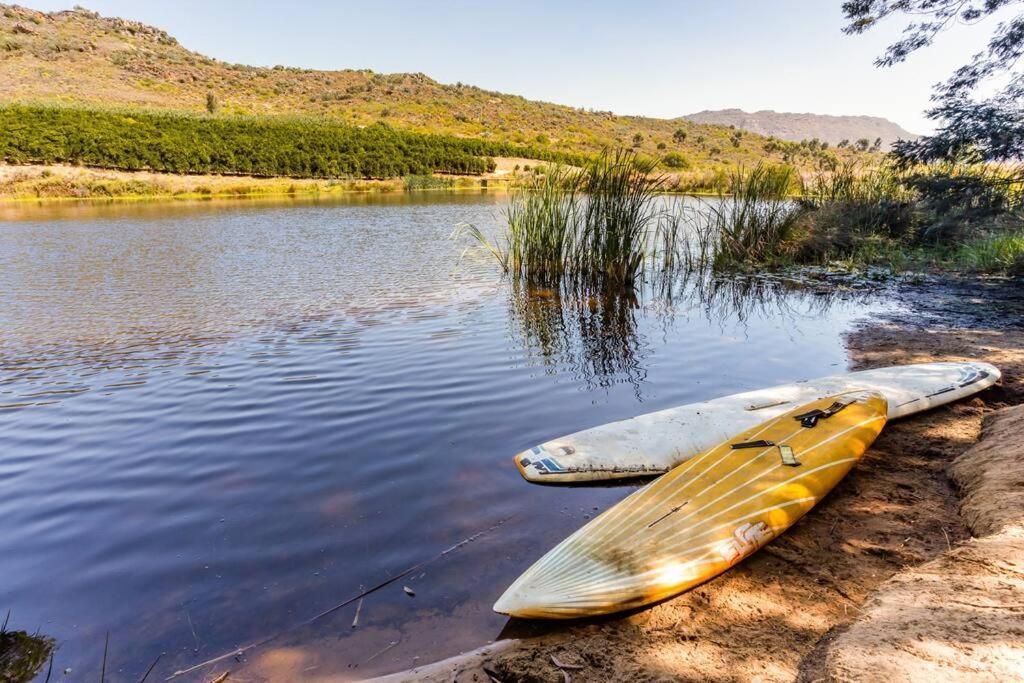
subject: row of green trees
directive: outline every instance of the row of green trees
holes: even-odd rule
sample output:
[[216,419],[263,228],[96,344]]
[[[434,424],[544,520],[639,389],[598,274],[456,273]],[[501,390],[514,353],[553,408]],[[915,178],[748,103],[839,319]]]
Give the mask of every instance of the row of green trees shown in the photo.
[[207,116],[139,110],[105,110],[26,104],[0,105],[0,157],[7,163],[66,163],[127,170],[150,170],[177,173],[206,173],[325,178],[349,177],[384,178],[435,173],[480,174],[494,169],[493,156],[513,156],[579,164],[578,158],[552,151],[483,140],[409,132],[380,123],[363,128],[303,118]]

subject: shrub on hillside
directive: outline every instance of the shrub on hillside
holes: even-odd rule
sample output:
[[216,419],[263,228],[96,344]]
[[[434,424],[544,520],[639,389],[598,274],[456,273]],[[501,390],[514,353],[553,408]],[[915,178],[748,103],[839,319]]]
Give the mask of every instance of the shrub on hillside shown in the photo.
[[669,152],[662,157],[661,164],[664,166],[671,169],[689,169],[691,165],[690,161],[682,154],[675,152]]

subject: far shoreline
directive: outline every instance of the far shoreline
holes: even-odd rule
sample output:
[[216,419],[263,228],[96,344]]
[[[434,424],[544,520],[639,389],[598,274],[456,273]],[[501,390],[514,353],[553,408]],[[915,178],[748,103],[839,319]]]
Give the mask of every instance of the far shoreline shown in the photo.
[[[533,168],[543,166],[544,162],[518,158],[496,158],[497,166],[494,172],[481,175],[459,175],[436,173],[429,176],[398,177],[387,179],[352,178],[311,178],[205,174],[181,174],[144,170],[134,171],[62,164],[37,164],[21,165],[0,163],[0,206],[73,202],[114,202],[203,200],[268,199],[366,194],[439,193],[489,192],[506,193],[527,181]],[[667,196],[718,197],[720,192],[690,189],[662,191]]]
[[381,179],[332,179],[199,174],[192,175],[145,171],[127,171],[65,165],[14,165],[0,164],[0,202],[7,204],[66,202],[71,201],[165,201],[221,199],[245,199],[328,196],[350,194],[385,194],[411,192],[505,191],[511,179],[495,175],[481,176],[455,176],[439,174],[425,177]]

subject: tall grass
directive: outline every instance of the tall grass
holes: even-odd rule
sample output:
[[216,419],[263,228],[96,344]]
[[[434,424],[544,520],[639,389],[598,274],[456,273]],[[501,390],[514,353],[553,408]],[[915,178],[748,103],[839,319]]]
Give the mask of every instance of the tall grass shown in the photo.
[[694,230],[689,234],[690,243],[687,257],[692,269],[709,265],[717,269],[734,269],[745,266],[777,261],[784,247],[793,235],[794,228],[802,209],[793,196],[800,188],[800,179],[794,168],[784,165],[772,165],[762,163],[751,169],[740,168],[733,171],[729,179],[729,193],[721,192],[715,202],[703,201],[701,210],[694,213]]
[[603,153],[578,170],[557,166],[546,168],[529,185],[518,189],[512,196],[506,214],[508,229],[504,237],[492,243],[475,226],[466,226],[461,230],[486,247],[507,272],[538,284],[550,284],[565,277],[590,284],[609,283],[630,285],[642,278],[648,263],[656,231],[669,229],[671,225],[659,223],[660,211],[657,199],[663,179],[653,174],[656,162],[640,158],[630,150]]
[[1015,233],[990,235],[962,246],[955,252],[955,260],[957,264],[970,270],[990,273],[995,272],[1006,272],[1019,275],[1024,273],[1024,230]]
[[576,176],[575,186],[580,200],[576,205],[579,219],[575,227],[579,242],[575,254],[574,273],[590,279],[602,279],[625,284],[633,283],[643,271],[652,229],[657,225],[658,213],[657,196],[664,181],[662,177],[653,175],[656,165],[655,161],[641,158],[631,151],[618,150],[600,155]]
[[[861,169],[855,164],[848,164],[809,182],[802,202],[809,209],[805,228],[794,250],[795,260],[802,263],[827,261],[838,259],[862,263],[889,262],[901,252],[922,251],[951,254],[957,266],[975,268],[968,262],[976,258],[990,264],[980,268],[986,270],[1007,259],[996,256],[996,251],[1014,243],[1013,237],[1024,220],[1024,170],[1007,166],[940,164],[904,169],[886,165],[872,169]],[[963,258],[955,253],[961,249]]]
[[508,230],[505,249],[497,254],[505,270],[539,283],[549,283],[563,276],[573,263],[579,239],[577,224],[578,204],[576,175],[564,167],[556,166],[539,175],[531,186],[517,190],[513,195],[507,212]]
[[907,186],[915,192],[921,220],[916,238],[918,242],[935,246],[970,242],[995,231],[1006,231],[1004,223],[1020,225],[1024,220],[1024,165],[966,164],[935,164],[911,171],[906,180]]
[[899,198],[909,198],[909,193],[904,184],[905,174],[891,165],[885,164],[876,168],[864,169],[858,162],[847,162],[828,172],[817,175],[804,186],[804,200],[817,206],[832,203],[864,203],[877,202]]
[[794,258],[800,262],[822,262],[838,258],[862,258],[866,255],[891,252],[893,246],[902,241],[913,238],[915,193],[907,187],[905,173],[888,164],[872,169],[862,169],[857,163],[849,163],[811,179],[805,186],[802,203],[808,211],[808,220],[799,243],[794,248]]

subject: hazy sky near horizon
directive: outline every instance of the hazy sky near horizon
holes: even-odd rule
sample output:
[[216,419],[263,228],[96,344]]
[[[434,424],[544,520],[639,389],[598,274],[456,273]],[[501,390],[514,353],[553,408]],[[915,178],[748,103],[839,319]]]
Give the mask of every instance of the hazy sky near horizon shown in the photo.
[[878,69],[872,62],[899,34],[904,24],[890,21],[861,36],[842,35],[841,0],[657,0],[564,2],[524,0],[512,3],[486,3],[455,0],[441,4],[396,0],[379,3],[310,0],[233,2],[218,0],[20,0],[35,9],[53,11],[81,4],[106,16],[119,16],[157,26],[174,35],[184,47],[222,60],[262,66],[282,65],[322,69],[368,68],[380,72],[422,72],[443,83],[461,82],[536,99],[601,110],[669,118],[705,109],[740,108],[828,114],[866,114],[886,117],[919,134],[933,127],[924,117],[932,87],[984,46],[992,24],[954,27],[935,44],[894,68]]

